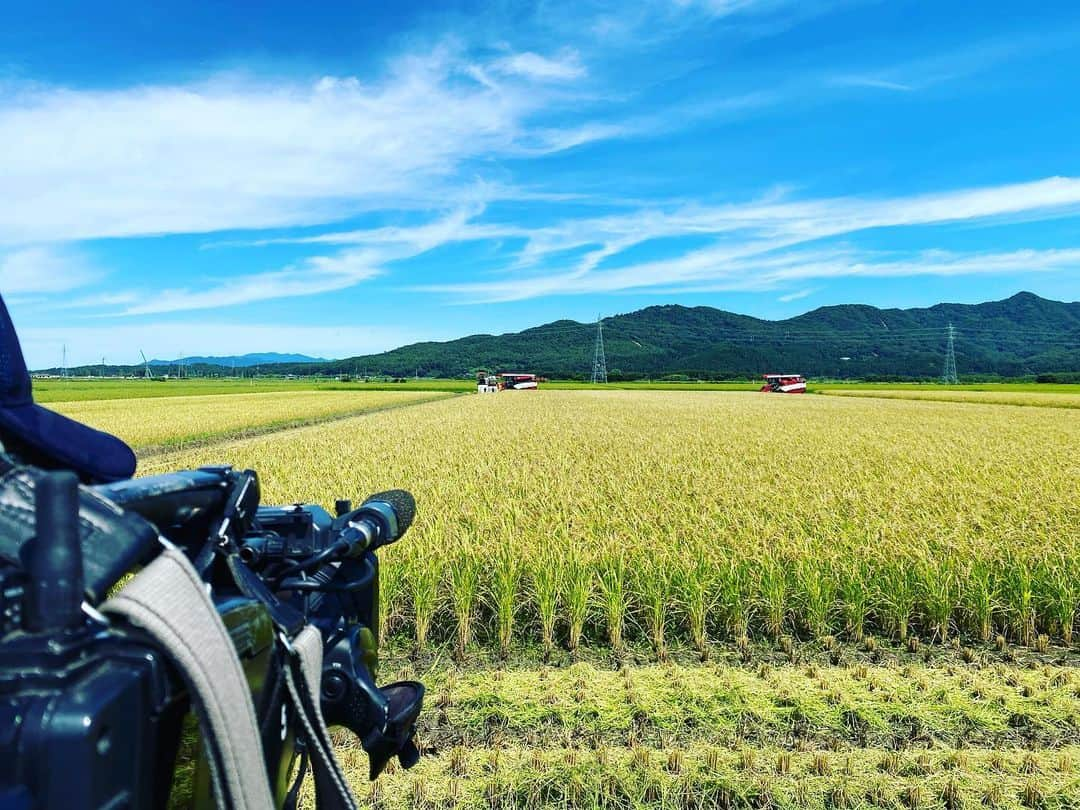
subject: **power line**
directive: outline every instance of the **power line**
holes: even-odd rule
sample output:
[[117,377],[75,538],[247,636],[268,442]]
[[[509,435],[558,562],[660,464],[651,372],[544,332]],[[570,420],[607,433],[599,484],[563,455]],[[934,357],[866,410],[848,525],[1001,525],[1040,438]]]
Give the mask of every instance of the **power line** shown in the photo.
[[608,375],[603,340],[603,332],[602,319],[598,313],[597,322],[597,328],[592,375],[592,384],[608,383]]

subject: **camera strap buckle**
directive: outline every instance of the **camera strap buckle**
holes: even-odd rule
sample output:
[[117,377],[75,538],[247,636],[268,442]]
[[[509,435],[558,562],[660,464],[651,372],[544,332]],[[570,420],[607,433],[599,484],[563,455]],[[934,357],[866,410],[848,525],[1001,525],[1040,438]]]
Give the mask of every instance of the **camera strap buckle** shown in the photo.
[[306,623],[303,614],[291,605],[281,599],[245,564],[238,553],[228,554],[226,559],[227,565],[237,587],[244,595],[259,602],[266,608],[274,625],[289,638],[294,638],[302,631]]
[[283,630],[278,630],[278,639],[281,643],[283,649],[288,653],[290,657],[297,657],[298,653],[296,649],[292,644],[287,634]]

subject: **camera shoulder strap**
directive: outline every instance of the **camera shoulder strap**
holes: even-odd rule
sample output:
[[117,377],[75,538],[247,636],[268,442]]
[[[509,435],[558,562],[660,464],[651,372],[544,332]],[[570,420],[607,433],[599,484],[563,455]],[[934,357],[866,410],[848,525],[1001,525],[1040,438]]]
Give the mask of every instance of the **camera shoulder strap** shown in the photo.
[[316,790],[316,806],[321,810],[356,810],[356,805],[346,779],[336,758],[320,705],[320,687],[322,674],[323,640],[318,629],[312,625],[308,625],[285,646],[290,654],[285,673],[293,707],[303,724]]
[[208,751],[212,783],[218,806],[230,810],[265,810],[274,806],[259,731],[246,679],[233,643],[204,585],[186,556],[176,548],[168,548],[134,577],[122,590],[100,607],[103,612],[124,617],[154,638],[177,665],[191,692],[191,699]]
[[[174,661],[188,685],[208,753],[214,793],[218,807],[230,810],[263,810],[273,807],[262,746],[248,685],[234,647],[204,584],[188,558],[176,548],[166,548],[156,559],[142,570],[116,595],[101,606],[101,611],[124,617],[150,635]],[[278,622],[281,641],[287,652],[284,669],[291,705],[302,726],[310,759],[319,810],[356,810],[355,802],[334,752],[320,704],[323,640],[317,628],[308,624],[294,636]],[[275,620],[282,618],[272,611]]]

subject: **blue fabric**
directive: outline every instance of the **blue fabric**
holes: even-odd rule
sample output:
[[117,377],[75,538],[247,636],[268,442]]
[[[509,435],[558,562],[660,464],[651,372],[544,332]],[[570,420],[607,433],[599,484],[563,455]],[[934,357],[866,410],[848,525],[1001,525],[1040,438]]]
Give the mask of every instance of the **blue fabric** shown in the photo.
[[131,477],[135,471],[136,459],[132,450],[121,439],[89,427],[35,404],[32,398],[32,384],[11,318],[0,295],[0,440],[28,447],[41,457],[33,460],[49,462],[49,466],[74,470],[85,479],[96,482],[116,481]]

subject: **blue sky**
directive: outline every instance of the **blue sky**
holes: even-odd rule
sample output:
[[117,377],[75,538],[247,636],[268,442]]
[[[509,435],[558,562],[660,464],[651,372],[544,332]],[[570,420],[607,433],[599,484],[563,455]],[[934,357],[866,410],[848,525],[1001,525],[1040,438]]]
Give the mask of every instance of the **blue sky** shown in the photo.
[[0,280],[33,366],[57,365],[65,344],[70,362],[137,362],[139,348],[154,357],[286,350],[338,357],[381,350],[416,340],[515,330],[564,317],[585,321],[658,303],[704,304],[774,319],[832,303],[914,306],[999,299],[1023,289],[1066,301],[1080,293],[1080,4],[955,3],[788,0],[658,0],[638,4],[581,0],[568,3],[237,4],[231,11],[210,4],[46,3],[5,9],[0,40]]

